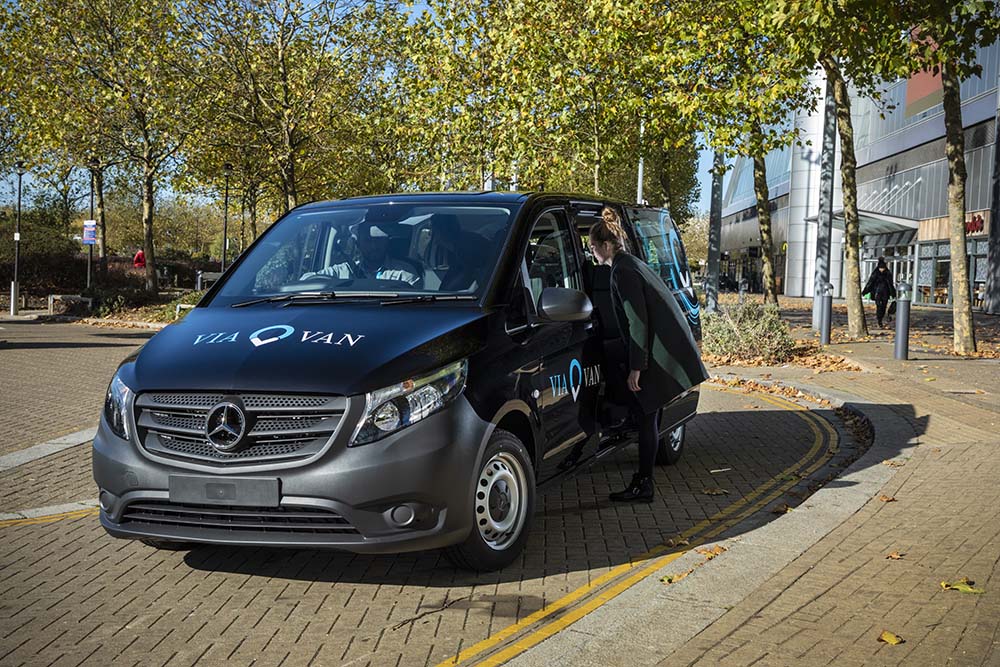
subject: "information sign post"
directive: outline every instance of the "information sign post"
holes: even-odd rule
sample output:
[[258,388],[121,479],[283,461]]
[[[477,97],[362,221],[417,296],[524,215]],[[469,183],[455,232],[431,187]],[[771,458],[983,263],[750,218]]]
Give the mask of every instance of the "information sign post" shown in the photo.
[[83,220],[83,226],[82,243],[88,247],[86,286],[89,290],[92,280],[92,271],[93,249],[97,239],[97,224],[96,220]]

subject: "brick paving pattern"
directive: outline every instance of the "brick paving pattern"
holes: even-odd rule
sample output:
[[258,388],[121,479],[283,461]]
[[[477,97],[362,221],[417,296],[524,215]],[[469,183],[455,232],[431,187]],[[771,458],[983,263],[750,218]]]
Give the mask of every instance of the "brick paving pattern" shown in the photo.
[[[92,517],[43,524],[0,527],[0,664],[185,665],[195,664],[434,665],[715,513],[801,459],[815,442],[811,427],[794,412],[779,409],[752,395],[705,391],[702,414],[690,426],[685,456],[678,466],[657,471],[658,501],[648,506],[612,506],[605,495],[630,479],[635,463],[634,449],[615,455],[547,493],[539,502],[531,537],[521,561],[499,573],[476,575],[454,570],[436,552],[378,557],[319,551],[205,547],[189,552],[165,552],[108,537]],[[38,475],[37,496],[25,484],[9,496],[19,504],[54,502],[46,476],[61,474],[44,459],[21,472]],[[62,453],[64,467],[86,468],[85,446]],[[730,491],[728,496],[705,496],[702,489],[718,485]],[[86,483],[64,482],[67,487],[86,491]],[[828,475],[832,469],[826,466],[815,475]],[[774,518],[763,511],[756,521]],[[709,473],[718,468],[733,468],[725,473]]]
[[97,490],[91,471],[91,448],[89,442],[0,473],[0,512],[15,512],[21,510],[62,504],[82,500],[96,500]]
[[0,454],[16,451],[97,424],[108,384],[119,362],[153,335],[154,331],[102,327],[74,324],[3,320],[0,324]]
[[[874,373],[836,373],[817,375],[798,369],[738,369],[743,376],[765,373],[792,384],[803,381],[880,403],[892,403],[905,435],[919,438],[913,455],[882,490],[896,502],[872,501],[716,622],[664,661],[661,665],[851,665],[874,664],[941,665],[1000,665],[1000,485],[996,484],[1000,461],[1000,364],[994,361],[971,361],[925,352],[912,353],[910,363],[891,360],[892,347],[876,342],[835,345],[833,351],[851,356],[878,370]],[[966,576],[987,592],[973,596],[941,589],[939,582]],[[876,641],[884,628],[906,639],[904,644],[892,646]],[[904,554],[902,560],[885,559],[893,550]]]

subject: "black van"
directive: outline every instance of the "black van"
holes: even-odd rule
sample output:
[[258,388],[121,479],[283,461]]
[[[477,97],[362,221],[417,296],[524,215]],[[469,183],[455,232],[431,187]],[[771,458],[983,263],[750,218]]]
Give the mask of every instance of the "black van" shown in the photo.
[[[443,547],[456,565],[479,570],[501,568],[517,557],[525,542],[538,488],[593,462],[631,441],[624,382],[610,382],[606,358],[622,346],[611,303],[608,267],[594,266],[583,238],[605,204],[618,208],[629,234],[630,251],[653,266],[673,290],[697,336],[700,316],[679,234],[664,211],[569,195],[488,192],[390,195],[310,204],[293,210],[264,233],[181,322],[165,328],[122,364],[111,381],[92,453],[103,527],[113,536],[140,540],[160,548],[180,548],[196,543],[335,548],[367,553],[396,552]],[[674,463],[682,453],[685,422],[697,414],[697,386],[663,407],[660,463]]]

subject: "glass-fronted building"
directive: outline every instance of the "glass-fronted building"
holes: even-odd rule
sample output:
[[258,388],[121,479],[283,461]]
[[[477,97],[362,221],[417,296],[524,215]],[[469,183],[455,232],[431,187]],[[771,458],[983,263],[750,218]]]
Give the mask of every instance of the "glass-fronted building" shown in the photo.
[[[924,73],[887,85],[880,103],[855,95],[852,104],[857,161],[858,205],[862,236],[862,281],[866,280],[880,256],[885,258],[897,280],[905,280],[914,286],[914,302],[946,307],[952,303],[947,215],[948,166],[946,160],[940,78]],[[983,72],[962,82],[961,88],[967,171],[966,198],[969,277],[974,307],[1000,313],[1000,231],[992,223],[997,203],[993,201],[992,182],[999,177],[997,156],[998,78],[1000,74],[1000,43],[979,49],[978,60]],[[766,158],[779,290],[791,296],[813,296],[815,277],[816,237],[820,188],[819,155],[822,142],[823,100],[818,98],[815,112],[798,114],[787,121],[799,128],[802,144],[773,152]],[[749,289],[759,288],[761,266],[751,160],[738,159],[728,174],[724,189],[722,270],[733,281],[745,280]],[[831,279],[837,295],[843,296],[843,214],[838,145],[833,202],[834,231],[831,253]],[[823,91],[825,82],[818,73],[814,81],[817,91]],[[993,287],[988,281],[991,271],[996,276]],[[994,238],[992,255],[990,249],[991,232]]]

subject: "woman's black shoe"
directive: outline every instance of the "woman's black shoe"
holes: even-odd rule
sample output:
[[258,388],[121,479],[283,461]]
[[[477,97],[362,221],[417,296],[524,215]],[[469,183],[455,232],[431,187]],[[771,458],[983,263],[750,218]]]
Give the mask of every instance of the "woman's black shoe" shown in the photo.
[[610,501],[625,502],[651,502],[654,498],[654,487],[652,477],[640,477],[636,475],[629,486],[622,491],[609,494]]

